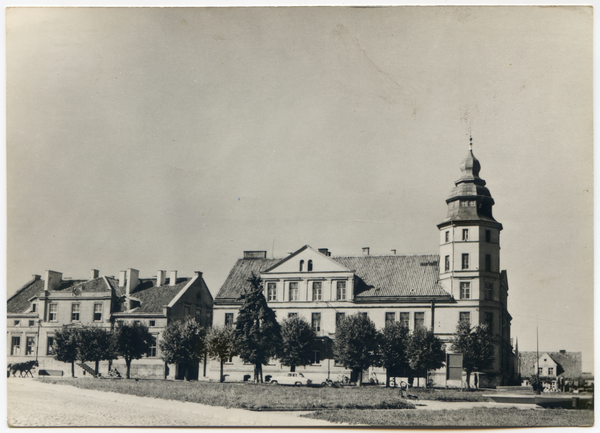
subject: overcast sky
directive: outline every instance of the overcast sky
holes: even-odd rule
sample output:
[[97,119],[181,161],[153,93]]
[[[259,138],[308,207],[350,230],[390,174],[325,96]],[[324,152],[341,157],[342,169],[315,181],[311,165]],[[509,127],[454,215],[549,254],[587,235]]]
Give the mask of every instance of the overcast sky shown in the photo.
[[185,277],[200,269],[214,296],[243,250],[267,250],[269,256],[280,257],[305,245],[329,248],[334,255],[355,255],[368,245],[372,254],[439,253],[437,224],[446,217],[446,199],[460,173],[459,164],[466,154],[471,130],[481,173],[495,201],[494,216],[503,224],[501,265],[508,273],[512,334],[522,350],[535,350],[537,323],[541,350],[583,351],[585,371],[593,369],[592,8],[492,7],[438,8],[321,8],[106,9],[102,8],[9,9],[7,19],[8,295],[47,269],[61,271],[65,277],[87,278],[92,267],[109,276],[129,267],[139,269],[141,277],[152,277],[158,269],[176,270]]

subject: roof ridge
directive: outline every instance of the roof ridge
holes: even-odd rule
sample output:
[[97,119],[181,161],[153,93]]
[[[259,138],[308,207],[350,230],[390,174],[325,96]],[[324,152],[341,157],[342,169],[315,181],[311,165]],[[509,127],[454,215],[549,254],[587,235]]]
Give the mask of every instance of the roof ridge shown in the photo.
[[9,298],[8,297],[7,302],[11,300],[22,292],[29,287],[36,281],[45,281],[41,279],[41,277],[38,279],[34,277],[26,283],[19,289]]

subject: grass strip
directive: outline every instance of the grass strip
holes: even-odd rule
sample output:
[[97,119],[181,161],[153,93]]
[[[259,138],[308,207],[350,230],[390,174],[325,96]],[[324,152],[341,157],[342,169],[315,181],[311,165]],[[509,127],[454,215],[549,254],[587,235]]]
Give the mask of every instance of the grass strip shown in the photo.
[[511,408],[473,408],[460,410],[418,410],[412,411],[390,410],[374,410],[370,411],[350,410],[322,410],[301,416],[309,418],[324,420],[336,423],[344,423],[377,426],[401,426],[406,427],[425,426],[448,427],[546,427],[571,427],[592,426],[594,422],[594,415],[592,410],[538,409],[527,410]]
[[245,383],[186,382],[166,380],[128,380],[79,378],[67,379],[42,379],[44,383],[74,386],[78,388],[178,401],[199,403],[206,405],[256,410],[304,410],[337,409],[415,409],[414,404],[400,397],[398,390],[372,387],[333,388],[291,387],[276,385]]

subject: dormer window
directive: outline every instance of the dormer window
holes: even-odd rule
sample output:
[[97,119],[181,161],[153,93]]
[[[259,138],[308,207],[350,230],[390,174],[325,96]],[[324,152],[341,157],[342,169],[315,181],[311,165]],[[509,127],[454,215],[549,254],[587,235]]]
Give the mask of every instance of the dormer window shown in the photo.
[[301,260],[299,263],[299,271],[301,272],[303,271],[304,261],[305,260]]
[[308,263],[307,267],[307,271],[312,271],[313,269],[313,265],[312,260],[309,260]]

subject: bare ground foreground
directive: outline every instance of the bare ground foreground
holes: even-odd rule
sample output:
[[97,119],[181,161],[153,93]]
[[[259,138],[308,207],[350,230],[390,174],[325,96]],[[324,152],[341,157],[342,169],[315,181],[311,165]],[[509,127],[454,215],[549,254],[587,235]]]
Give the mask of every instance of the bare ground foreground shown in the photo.
[[8,425],[17,427],[58,426],[148,426],[158,427],[189,426],[329,426],[341,425],[320,420],[299,417],[305,412],[286,413],[276,412],[253,412],[240,409],[230,409],[187,402],[182,402],[75,388],[70,386],[57,386],[30,379],[8,379],[7,384],[8,397],[7,401]]

